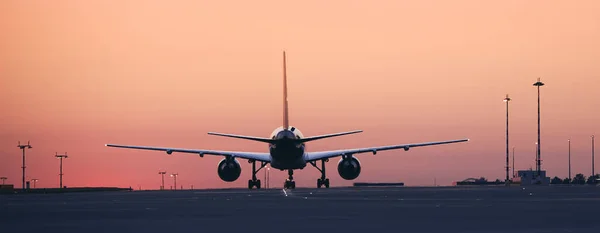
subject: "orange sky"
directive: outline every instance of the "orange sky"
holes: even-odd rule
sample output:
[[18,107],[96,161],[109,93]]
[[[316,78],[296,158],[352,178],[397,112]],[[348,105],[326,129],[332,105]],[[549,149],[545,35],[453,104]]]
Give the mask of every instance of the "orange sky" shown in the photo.
[[[30,140],[34,148],[27,152],[27,178],[39,178],[38,187],[58,187],[58,161],[53,154],[66,151],[71,157],[64,162],[64,184],[70,186],[124,186],[156,188],[160,185],[159,169],[179,173],[178,184],[199,187],[245,187],[250,176],[250,164],[243,162],[242,176],[234,183],[221,182],[215,170],[220,157],[208,156],[202,159],[194,155],[128,150],[103,147],[107,143],[231,150],[267,151],[266,144],[206,135],[207,131],[266,136],[281,124],[281,53],[285,49],[288,54],[290,121],[307,136],[362,128],[363,133],[308,143],[309,151],[452,139],[471,138],[468,143],[360,155],[363,168],[361,176],[354,181],[341,180],[335,169],[338,158],[329,163],[328,175],[333,185],[350,185],[356,181],[404,182],[409,185],[446,184],[469,177],[503,178],[505,154],[505,106],[502,100],[507,92],[511,97],[511,147],[516,147],[516,168],[534,167],[536,132],[536,90],[532,85],[539,76],[546,85],[542,89],[542,165],[553,176],[567,177],[567,138],[572,138],[572,168],[574,173],[590,174],[590,135],[599,132],[600,96],[597,91],[600,84],[600,1],[569,1],[304,1],[300,3],[271,1],[4,1],[0,11],[0,175],[21,187],[21,157],[16,142]],[[294,175],[298,185],[315,187],[319,172],[310,166]],[[271,172],[272,186],[281,186],[286,176],[284,172]]]

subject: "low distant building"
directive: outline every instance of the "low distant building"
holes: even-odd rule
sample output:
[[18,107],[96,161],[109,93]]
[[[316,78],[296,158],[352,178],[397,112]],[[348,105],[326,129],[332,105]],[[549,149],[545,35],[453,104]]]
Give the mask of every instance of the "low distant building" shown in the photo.
[[517,175],[518,176],[512,180],[516,183],[520,183],[522,185],[549,185],[550,183],[551,178],[546,176],[546,171],[542,170],[541,169],[540,173],[538,177],[537,171],[530,169],[528,170],[524,170],[518,171]]
[[0,193],[13,193],[14,191],[14,186],[11,184],[7,184],[1,185],[0,183]]
[[474,178],[468,178],[462,181],[459,181],[453,182],[454,187],[455,186],[474,185],[476,186],[481,185],[501,185],[506,183],[497,179],[494,181],[489,181],[483,177],[482,177],[478,179]]

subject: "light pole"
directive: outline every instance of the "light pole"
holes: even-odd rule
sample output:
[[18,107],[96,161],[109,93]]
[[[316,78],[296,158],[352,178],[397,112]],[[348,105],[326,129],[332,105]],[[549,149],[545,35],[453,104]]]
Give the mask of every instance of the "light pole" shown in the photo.
[[509,179],[509,110],[509,101],[511,100],[507,94],[505,98],[504,97],[504,102],[506,102],[506,177],[505,181],[507,185],[508,184],[510,180]]
[[270,182],[270,167],[267,167],[267,176],[266,183],[267,189],[268,189],[270,185],[269,186]]
[[595,169],[594,171],[595,166],[594,157],[594,135],[591,136],[592,144],[592,176],[595,176]]
[[2,181],[2,185],[5,185],[5,180],[7,180],[7,177],[0,177],[0,178]]
[[166,171],[159,171],[158,175],[159,173],[161,176],[161,185],[160,190],[164,190],[164,176],[166,173]]
[[177,184],[176,182],[178,174],[177,173],[173,173],[172,175],[171,173],[171,177],[175,178],[174,179],[174,190],[176,190]]
[[513,178],[516,177],[515,170],[515,147],[513,147],[512,163],[512,170]]
[[62,190],[63,186],[63,173],[62,169],[63,165],[62,166],[63,162],[63,158],[68,158],[66,151],[64,155],[58,155],[56,152],[55,157],[56,157],[60,159],[60,174],[59,172],[60,180],[60,187]]
[[538,126],[537,135],[537,151],[536,158],[537,166],[536,168],[537,172],[537,176],[540,176],[541,170],[541,150],[540,131],[540,87],[546,85],[542,82],[541,81],[539,77],[537,82],[533,84],[533,86],[537,86],[537,93],[538,113],[537,122]]
[[35,189],[36,188],[36,184],[38,180],[39,179],[31,179],[31,180],[33,183],[33,188]]
[[571,174],[571,141],[572,140],[568,139],[568,178],[570,183],[572,179]]
[[18,145],[18,146],[22,151],[22,189],[25,190],[25,172],[26,168],[25,163],[25,149],[31,149],[32,147],[29,142],[29,140],[27,145],[21,145],[19,140]]

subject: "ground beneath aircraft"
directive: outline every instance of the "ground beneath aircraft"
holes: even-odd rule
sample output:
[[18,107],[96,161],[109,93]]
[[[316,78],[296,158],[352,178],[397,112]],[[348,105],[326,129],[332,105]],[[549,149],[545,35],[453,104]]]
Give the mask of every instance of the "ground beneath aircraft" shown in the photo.
[[284,191],[280,189],[262,190],[146,191],[89,193],[6,195],[0,196],[0,229],[4,232],[227,232],[243,233],[248,232],[380,232],[529,232],[600,232],[599,212],[600,208],[600,187],[585,186],[581,187],[492,187],[445,187],[419,188],[415,187],[302,189]]

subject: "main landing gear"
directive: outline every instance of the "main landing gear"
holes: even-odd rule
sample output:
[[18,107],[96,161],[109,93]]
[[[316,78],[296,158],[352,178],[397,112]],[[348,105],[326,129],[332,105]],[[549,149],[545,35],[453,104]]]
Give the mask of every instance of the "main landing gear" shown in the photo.
[[256,161],[252,160],[252,161],[249,160],[250,163],[252,163],[252,179],[250,180],[248,180],[248,188],[251,189],[254,187],[255,187],[258,189],[262,188],[261,187],[261,182],[256,176],[257,173],[269,163],[265,162],[261,162],[261,165],[259,169],[257,171],[256,168]]
[[289,176],[284,183],[284,189],[295,189],[295,181],[293,181],[293,170],[289,168],[288,173]]
[[324,159],[320,161],[322,162],[321,168],[317,167],[315,160],[309,163],[315,167],[315,168],[321,172],[321,178],[317,179],[317,188],[321,188],[321,186],[324,186],[325,188],[329,188],[330,185],[329,180],[330,179],[326,178],[326,174],[325,163],[328,162],[328,159]]

